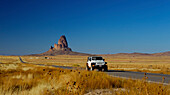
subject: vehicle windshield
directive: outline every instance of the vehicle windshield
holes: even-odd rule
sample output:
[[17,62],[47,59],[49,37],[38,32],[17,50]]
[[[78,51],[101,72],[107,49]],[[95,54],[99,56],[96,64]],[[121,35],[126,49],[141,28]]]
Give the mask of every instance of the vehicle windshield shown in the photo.
[[103,60],[103,58],[101,57],[92,57],[92,60]]

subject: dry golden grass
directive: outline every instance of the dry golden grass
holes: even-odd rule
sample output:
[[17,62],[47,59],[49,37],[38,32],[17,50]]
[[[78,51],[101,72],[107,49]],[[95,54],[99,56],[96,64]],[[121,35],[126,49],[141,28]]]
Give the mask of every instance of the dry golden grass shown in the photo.
[[109,64],[109,68],[115,70],[133,71],[148,72],[155,73],[170,74],[170,56],[159,56],[161,57],[155,56],[105,56]]
[[21,61],[18,60],[18,56],[1,56],[0,54],[0,63],[19,63]]
[[[148,83],[144,80],[136,80],[116,78],[110,76],[102,72],[90,72],[82,70],[72,70],[56,68],[52,67],[40,66],[31,64],[13,63],[1,63],[0,66],[0,94],[3,95],[82,95],[96,89],[110,89],[112,92],[112,94],[119,95],[169,95],[170,91],[170,87],[165,85],[152,83]],[[111,90],[115,88],[120,88],[120,90]],[[121,90],[122,87],[125,90]],[[8,68],[9,69],[4,69],[4,68]]]
[[[170,74],[170,56],[163,56],[159,57],[155,56],[106,56],[106,55],[102,57],[104,57],[108,63],[108,65],[109,69],[116,70],[132,71],[147,72],[155,73]],[[22,56],[22,59],[27,62],[30,63],[41,64],[54,65],[67,66],[84,67],[88,56],[82,56],[64,55],[60,55],[58,56],[26,56]],[[44,58],[47,57],[47,59]]]

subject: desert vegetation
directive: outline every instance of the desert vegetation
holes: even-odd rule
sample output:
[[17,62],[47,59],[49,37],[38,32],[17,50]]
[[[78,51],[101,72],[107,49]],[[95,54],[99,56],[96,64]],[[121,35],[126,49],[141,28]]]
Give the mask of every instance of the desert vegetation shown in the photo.
[[[9,63],[4,59],[1,57],[2,58],[0,66],[0,91],[1,95],[80,95],[84,94],[89,95],[88,93],[91,93],[97,90],[100,92],[95,92],[100,94],[103,93],[113,95],[111,94],[120,95],[169,95],[170,91],[170,86],[168,85],[159,84],[153,83],[149,83],[144,79],[140,80],[124,79],[112,77],[102,72],[95,72],[97,71],[90,72],[83,70],[79,70],[75,69],[71,70],[67,69],[56,68],[49,66],[41,66],[33,64],[21,63],[17,57],[11,57],[7,56],[12,59]],[[22,61],[27,61],[29,60],[25,57],[26,58]],[[36,60],[40,60],[38,59],[33,59]]]

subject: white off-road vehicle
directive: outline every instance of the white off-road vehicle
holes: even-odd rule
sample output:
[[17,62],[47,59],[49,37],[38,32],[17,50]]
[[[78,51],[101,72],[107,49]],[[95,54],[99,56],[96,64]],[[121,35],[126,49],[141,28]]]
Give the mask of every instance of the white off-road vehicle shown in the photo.
[[94,69],[98,69],[98,71],[103,71],[101,70],[108,71],[107,62],[105,62],[105,61],[102,57],[98,56],[91,56],[93,57],[88,57],[86,65],[86,70],[88,70],[89,72],[89,70],[93,71]]

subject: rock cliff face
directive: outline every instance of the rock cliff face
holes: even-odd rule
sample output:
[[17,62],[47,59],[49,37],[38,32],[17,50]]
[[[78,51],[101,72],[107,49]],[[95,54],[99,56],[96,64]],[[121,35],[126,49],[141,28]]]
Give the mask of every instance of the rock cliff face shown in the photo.
[[65,36],[63,34],[63,37],[62,35],[58,41],[58,44],[62,46],[62,48],[68,48],[68,44]]
[[58,41],[58,44],[55,43],[53,48],[51,45],[50,51],[51,50],[58,50],[71,51],[71,48],[68,47],[68,44],[65,36],[63,34],[63,37],[62,35]]

